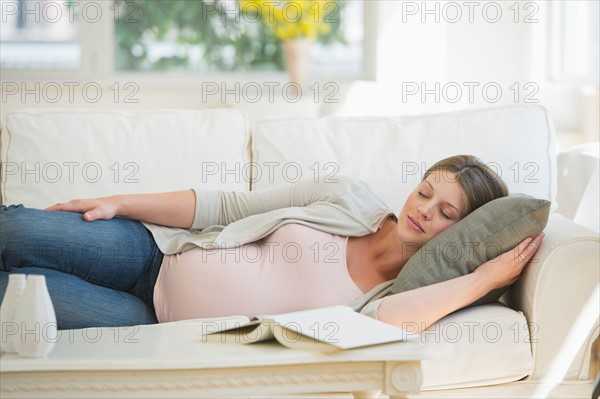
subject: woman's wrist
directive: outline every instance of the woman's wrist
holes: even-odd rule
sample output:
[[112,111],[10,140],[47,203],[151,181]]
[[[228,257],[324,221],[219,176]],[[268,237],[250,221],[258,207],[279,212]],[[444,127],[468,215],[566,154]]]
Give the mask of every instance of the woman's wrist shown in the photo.
[[495,288],[492,280],[487,272],[487,270],[483,268],[477,268],[471,274],[472,282],[474,289],[473,291],[477,293],[478,298],[482,297]]
[[114,208],[115,216],[126,217],[127,217],[127,196],[125,195],[114,195],[109,197],[109,201],[113,204]]

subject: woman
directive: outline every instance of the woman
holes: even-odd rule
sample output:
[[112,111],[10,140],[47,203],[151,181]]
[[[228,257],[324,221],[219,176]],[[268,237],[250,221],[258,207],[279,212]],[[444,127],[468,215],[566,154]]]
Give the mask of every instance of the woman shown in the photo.
[[[1,296],[5,293],[9,273],[44,274],[56,311],[59,328],[131,325],[205,317],[272,314],[325,306],[366,302],[396,277],[414,250],[486,202],[507,195],[507,188],[500,178],[475,157],[462,155],[445,159],[432,166],[425,174],[423,180],[410,195],[397,217],[364,183],[350,178],[339,178],[336,184],[307,181],[271,189],[242,193],[198,189],[156,194],[126,195],[71,201],[40,210],[14,206],[0,208],[1,257]],[[398,326],[410,322],[425,328],[442,317],[476,300],[491,290],[514,282],[541,243],[542,235],[522,242],[516,249],[480,266],[473,273],[441,283],[386,297],[375,312],[378,319]]]

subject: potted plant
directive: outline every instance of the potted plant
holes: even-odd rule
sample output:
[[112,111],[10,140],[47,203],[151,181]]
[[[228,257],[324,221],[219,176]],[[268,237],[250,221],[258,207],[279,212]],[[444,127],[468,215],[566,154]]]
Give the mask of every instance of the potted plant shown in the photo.
[[277,2],[268,0],[239,0],[240,13],[253,14],[272,30],[276,38],[280,41],[284,51],[286,67],[290,77],[290,81],[296,84],[296,88],[305,88],[308,81],[308,69],[310,57],[310,49],[313,43],[319,36],[328,34],[331,30],[331,24],[338,21],[340,15],[338,2],[334,0],[282,0]]

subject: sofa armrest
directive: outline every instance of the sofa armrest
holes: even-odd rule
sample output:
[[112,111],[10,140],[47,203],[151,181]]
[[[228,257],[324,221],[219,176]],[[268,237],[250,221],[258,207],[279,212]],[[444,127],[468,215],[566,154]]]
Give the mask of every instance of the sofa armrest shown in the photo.
[[534,371],[527,379],[549,381],[588,380],[591,346],[599,333],[600,295],[599,287],[600,283],[600,240],[597,234],[573,222],[554,212],[550,217],[545,231],[546,235],[542,244],[535,257],[526,268],[521,278],[507,294],[507,301],[510,306],[523,312],[529,323],[531,345],[534,362]]

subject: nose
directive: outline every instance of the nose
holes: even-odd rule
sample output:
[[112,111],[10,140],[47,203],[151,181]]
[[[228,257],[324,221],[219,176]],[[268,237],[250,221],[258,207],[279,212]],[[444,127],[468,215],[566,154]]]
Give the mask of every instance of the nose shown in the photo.
[[431,217],[431,211],[430,207],[426,206],[420,206],[422,207],[418,207],[417,209],[419,213],[425,220],[429,220]]

